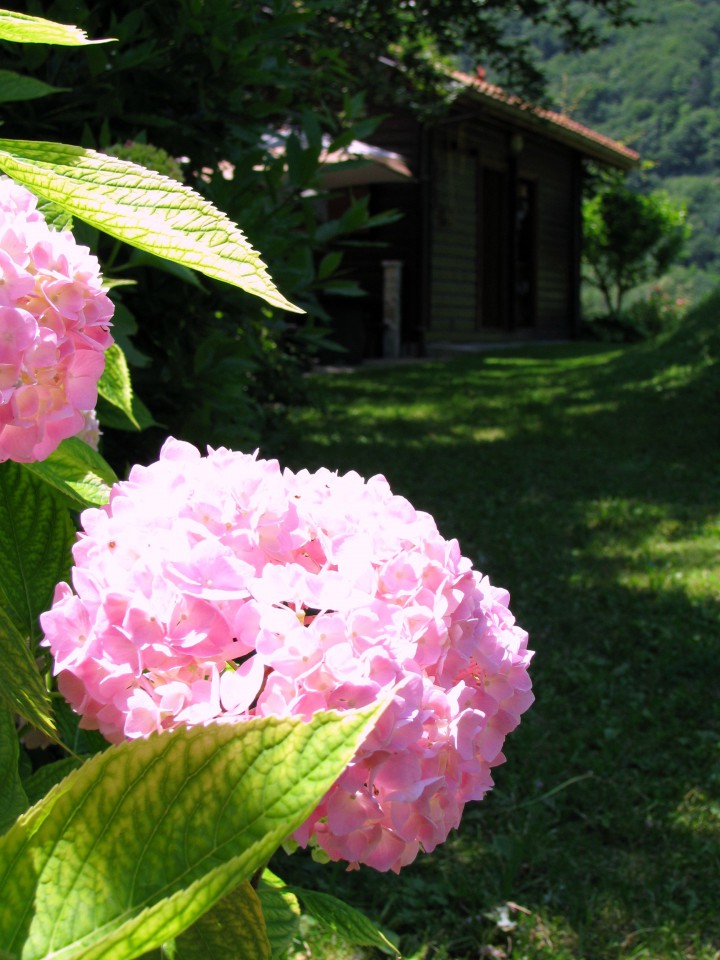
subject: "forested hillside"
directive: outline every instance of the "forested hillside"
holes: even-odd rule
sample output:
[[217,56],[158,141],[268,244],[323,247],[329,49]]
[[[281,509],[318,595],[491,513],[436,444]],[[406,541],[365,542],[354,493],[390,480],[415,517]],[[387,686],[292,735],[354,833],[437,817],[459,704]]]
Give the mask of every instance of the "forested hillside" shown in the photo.
[[637,12],[649,22],[639,27],[618,29],[603,47],[578,55],[558,53],[549,34],[539,35],[537,43],[549,77],[549,95],[557,109],[639,150],[644,160],[654,163],[642,176],[644,189],[662,188],[687,203],[693,232],[680,270],[674,275],[700,292],[719,279],[720,269],[720,25],[720,4],[715,0],[637,0]]

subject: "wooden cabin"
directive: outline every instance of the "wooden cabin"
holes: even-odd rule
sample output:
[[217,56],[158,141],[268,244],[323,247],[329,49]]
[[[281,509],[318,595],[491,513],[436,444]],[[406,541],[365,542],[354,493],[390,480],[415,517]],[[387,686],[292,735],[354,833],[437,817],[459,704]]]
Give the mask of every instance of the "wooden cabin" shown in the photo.
[[586,160],[629,170],[639,162],[638,153],[562,115],[532,105],[479,78],[457,73],[459,93],[443,117],[423,123],[410,113],[397,113],[386,119],[369,139],[378,152],[346,175],[352,180],[343,183],[342,164],[327,180],[327,186],[369,194],[372,214],[396,208],[403,218],[368,235],[374,247],[350,249],[343,260],[348,272],[368,293],[361,301],[328,301],[337,339],[345,343],[353,357],[423,355],[439,343],[573,338],[579,329],[580,314],[581,193]]

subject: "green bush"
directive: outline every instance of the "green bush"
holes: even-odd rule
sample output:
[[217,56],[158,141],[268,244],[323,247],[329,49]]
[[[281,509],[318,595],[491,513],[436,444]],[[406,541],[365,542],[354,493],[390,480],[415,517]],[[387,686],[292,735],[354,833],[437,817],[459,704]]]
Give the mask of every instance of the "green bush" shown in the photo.
[[635,300],[621,314],[607,314],[590,317],[586,320],[586,325],[592,335],[605,342],[635,342],[652,339],[662,334],[673,331],[681,324],[689,303],[682,297],[676,297],[659,286],[654,286],[646,295]]
[[689,234],[685,209],[677,206],[661,191],[645,194],[628,189],[620,172],[603,172],[589,182],[593,193],[583,202],[583,251],[584,279],[601,293],[608,314],[620,323],[626,296],[641,284],[663,276],[680,254]]

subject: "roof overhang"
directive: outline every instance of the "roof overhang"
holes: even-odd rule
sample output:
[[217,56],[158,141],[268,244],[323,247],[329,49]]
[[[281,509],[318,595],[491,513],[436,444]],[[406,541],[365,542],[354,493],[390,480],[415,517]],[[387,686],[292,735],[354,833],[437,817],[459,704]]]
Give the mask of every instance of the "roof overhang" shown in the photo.
[[636,151],[619,142],[579,123],[566,115],[537,106],[516,96],[507,93],[499,87],[464,73],[456,72],[452,75],[460,86],[458,101],[464,108],[472,104],[474,108],[502,119],[519,129],[531,131],[565,145],[590,159],[628,171],[639,164],[641,158]]
[[321,186],[326,189],[335,189],[379,183],[394,183],[412,180],[413,176],[404,158],[399,154],[357,140],[351,142],[348,146],[334,152],[321,154],[322,169],[320,173]]
[[[321,189],[330,190],[381,183],[410,182],[414,176],[402,155],[355,139],[339,149],[330,152],[331,137],[327,134],[322,137],[322,147],[318,158],[320,165],[319,177]],[[287,140],[294,132],[287,126],[263,136],[264,145],[275,158],[285,156],[287,152]],[[304,144],[303,135],[295,133]]]

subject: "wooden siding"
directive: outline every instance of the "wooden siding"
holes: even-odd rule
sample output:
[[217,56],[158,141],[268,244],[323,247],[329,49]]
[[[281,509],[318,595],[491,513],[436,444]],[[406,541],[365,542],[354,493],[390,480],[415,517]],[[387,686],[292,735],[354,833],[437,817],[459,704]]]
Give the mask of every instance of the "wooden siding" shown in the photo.
[[[502,333],[508,336],[557,338],[571,335],[574,315],[575,230],[574,156],[564,147],[525,135],[516,157],[510,152],[511,131],[478,121],[458,123],[456,130],[440,130],[435,139],[432,157],[431,321],[429,332],[432,339]],[[522,182],[532,191],[533,264],[525,265],[524,280],[532,286],[521,311],[512,291],[519,289],[512,249],[513,198]],[[483,186],[492,196],[483,197]],[[503,230],[502,217],[508,224]]]
[[573,157],[571,152],[554,144],[527,139],[519,164],[519,174],[533,177],[537,184],[538,247],[537,254],[537,334],[550,338],[569,336],[573,325],[573,298],[575,204],[573,177]]
[[467,150],[459,149],[453,141],[446,138],[438,138],[432,153],[431,229],[431,283],[430,330],[433,335],[440,330],[450,335],[474,333],[476,320],[477,227],[476,216],[477,161],[475,155]]

